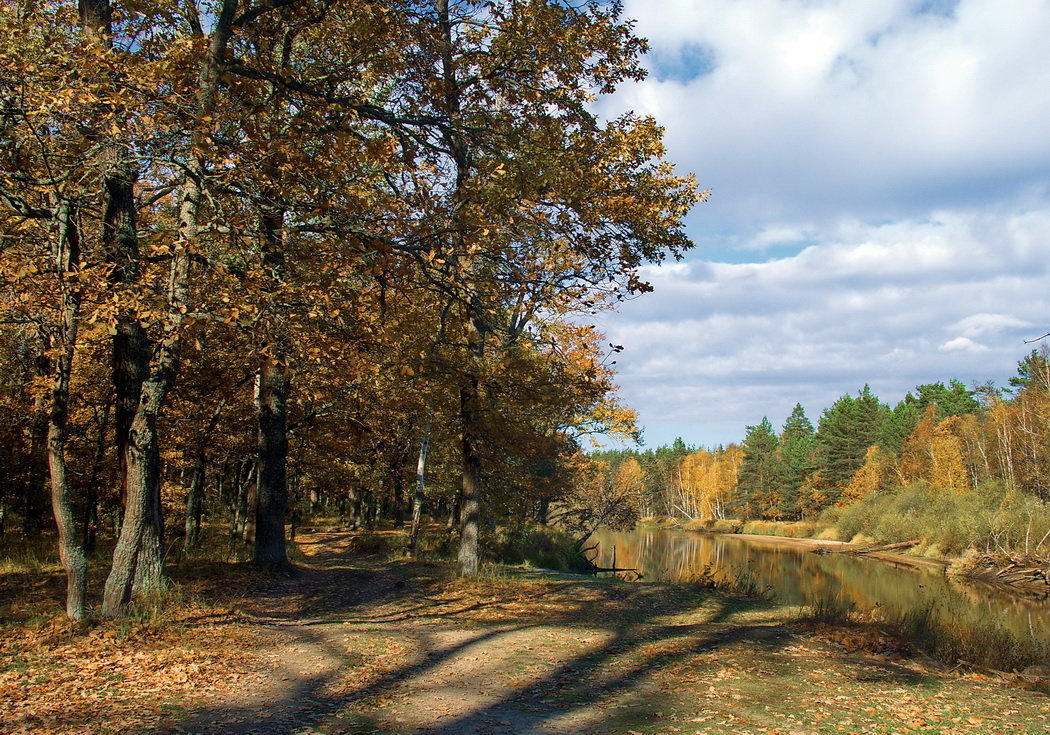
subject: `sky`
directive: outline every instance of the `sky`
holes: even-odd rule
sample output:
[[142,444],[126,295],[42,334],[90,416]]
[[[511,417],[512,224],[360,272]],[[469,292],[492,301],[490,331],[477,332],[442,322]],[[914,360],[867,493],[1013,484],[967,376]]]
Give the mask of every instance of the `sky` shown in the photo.
[[1050,322],[1050,0],[625,0],[625,12],[652,47],[645,61],[650,76],[598,101],[600,113],[610,117],[630,110],[654,116],[666,129],[667,157],[712,193],[687,218],[687,232],[697,245],[684,260],[645,269],[654,291],[599,319],[610,341],[626,348],[616,358],[622,400],[638,411],[647,447],[683,438],[690,444],[710,446],[742,441],[746,427],[768,417],[778,429],[797,402],[815,424],[826,406],[868,384],[883,401],[893,404],[918,384],[950,379],[1004,385]]

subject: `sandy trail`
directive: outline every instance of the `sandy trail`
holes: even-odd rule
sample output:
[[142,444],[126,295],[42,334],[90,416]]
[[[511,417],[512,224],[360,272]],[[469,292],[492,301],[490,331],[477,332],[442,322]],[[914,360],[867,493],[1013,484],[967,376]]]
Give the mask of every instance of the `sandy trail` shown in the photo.
[[[731,599],[708,590],[666,585],[632,584],[535,575],[470,583],[451,580],[442,567],[364,559],[347,553],[347,534],[312,534],[299,540],[311,562],[293,576],[278,580],[252,601],[243,614],[253,622],[265,672],[262,687],[193,712],[170,732],[275,733],[729,733],[918,732],[1043,733],[1048,721],[1047,698],[948,676],[902,661],[846,652],[796,629],[785,612],[766,603]],[[996,722],[987,716],[1004,710],[1015,713]],[[916,729],[919,720],[939,729]]]

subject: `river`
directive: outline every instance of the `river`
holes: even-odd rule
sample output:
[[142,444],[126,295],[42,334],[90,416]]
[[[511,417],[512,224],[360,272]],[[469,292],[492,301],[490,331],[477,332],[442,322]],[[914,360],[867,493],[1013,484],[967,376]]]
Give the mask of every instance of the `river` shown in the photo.
[[[818,555],[807,549],[721,535],[662,529],[639,529],[629,532],[598,531],[592,539],[599,543],[596,564],[608,567],[614,566],[637,569],[647,582],[688,582],[711,578],[735,587],[757,591],[781,603],[812,609],[816,607],[855,611],[863,616],[907,624],[947,640],[947,644],[961,659],[974,654],[974,641],[1017,654],[1001,658],[1005,661],[1029,660],[1050,650],[1050,601],[1027,599],[985,586],[956,581],[937,570],[902,567],[880,561],[842,554]],[[993,662],[995,657],[979,656]]]

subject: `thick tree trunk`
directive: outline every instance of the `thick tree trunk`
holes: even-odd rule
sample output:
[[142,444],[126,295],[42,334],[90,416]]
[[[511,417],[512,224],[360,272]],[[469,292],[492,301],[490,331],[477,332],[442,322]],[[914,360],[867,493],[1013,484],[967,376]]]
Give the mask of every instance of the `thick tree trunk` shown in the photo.
[[542,526],[546,526],[549,521],[550,498],[546,496],[542,496],[539,501],[537,511],[537,523]]
[[124,316],[118,319],[113,339],[111,360],[112,378],[115,394],[114,427],[114,441],[118,463],[118,477],[120,484],[120,496],[122,503],[126,502],[128,484],[127,480],[128,466],[129,436],[131,425],[138,407],[143,382],[148,374],[151,348],[146,333],[137,320]]
[[80,305],[79,287],[72,276],[79,263],[79,235],[74,208],[67,202],[63,201],[59,203],[56,217],[59,231],[54,250],[56,269],[61,275],[62,305],[62,322],[58,331],[47,433],[47,454],[50,473],[52,506],[58,532],[59,555],[67,576],[66,613],[72,620],[80,620],[84,618],[87,583],[87,566],[86,557],[76,528],[65,456],[65,436],[68,419],[69,391],[77,334]]
[[290,380],[286,367],[275,360],[267,360],[260,371],[257,408],[258,426],[259,484],[254,554],[255,563],[271,566],[287,565],[285,542],[285,523],[287,504],[287,456],[288,444],[286,414],[286,406],[290,385]]
[[353,530],[359,530],[367,526],[367,512],[365,500],[365,491],[359,486],[355,485],[351,485],[348,492],[346,514]]
[[260,246],[263,264],[275,296],[270,306],[267,350],[258,376],[257,407],[259,476],[258,481],[259,498],[254,549],[254,563],[270,566],[282,566],[287,564],[285,525],[287,510],[287,456],[288,450],[287,403],[291,385],[291,377],[287,365],[286,336],[279,288],[284,278],[285,255],[284,246],[284,210],[278,203],[279,193],[267,189],[260,212]]
[[[150,557],[161,553],[161,541],[152,526],[156,513],[153,490],[159,483],[159,453],[155,411],[145,411],[141,406],[129,433],[128,458],[128,492],[119,537],[114,551],[112,567],[105,586],[102,613],[110,617],[124,617],[134,592],[154,589],[163,584],[163,570]],[[156,391],[151,381],[147,384],[154,389],[150,397],[157,401]]]
[[151,594],[164,591],[169,586],[165,571],[166,559],[166,547],[163,510],[160,494],[160,478],[159,437],[155,436],[152,445],[157,456],[157,466],[149,499],[147,521],[142,533],[141,547],[135,571],[135,576],[132,590],[132,594]]

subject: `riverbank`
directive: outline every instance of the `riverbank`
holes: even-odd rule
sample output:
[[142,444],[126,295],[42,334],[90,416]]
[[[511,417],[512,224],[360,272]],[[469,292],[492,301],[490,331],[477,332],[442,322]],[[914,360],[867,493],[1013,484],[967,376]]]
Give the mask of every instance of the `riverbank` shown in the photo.
[[[846,548],[861,550],[870,544],[859,544],[839,540],[829,537],[828,529],[805,523],[747,522],[736,520],[716,521],[709,523],[700,523],[667,518],[646,518],[639,523],[639,527],[665,528],[699,533],[731,536],[758,542],[818,551],[823,547],[840,551]],[[952,559],[935,558],[888,552],[870,552],[863,555],[867,558],[875,559],[898,566],[946,571],[953,563]],[[818,534],[817,537],[810,537],[777,533],[778,529],[797,532],[801,530]],[[749,528],[762,528],[762,533],[748,532]]]
[[[890,639],[881,644],[843,627],[838,638],[819,627],[798,623],[798,610],[689,585],[635,584],[567,575],[541,577],[524,568],[487,567],[481,580],[452,579],[447,565],[361,554],[353,533],[314,532],[297,538],[302,561],[291,575],[272,577],[242,566],[205,579],[180,579],[181,597],[167,606],[164,623],[98,624],[82,645],[75,637],[47,638],[29,622],[4,630],[0,675],[0,731],[14,732],[422,733],[602,733],[791,734],[923,732],[1044,734],[1050,719],[1050,699],[1038,693],[1003,686],[999,678],[950,670],[902,650]],[[121,653],[102,660],[94,643]]]
[[[738,533],[731,535],[736,538],[747,539],[757,543],[764,543],[805,549],[816,552],[822,549],[828,549],[836,553],[841,553],[847,550],[863,550],[865,546],[839,541],[800,538]],[[863,557],[901,566],[946,571],[950,563],[947,561],[887,552],[866,552]]]

